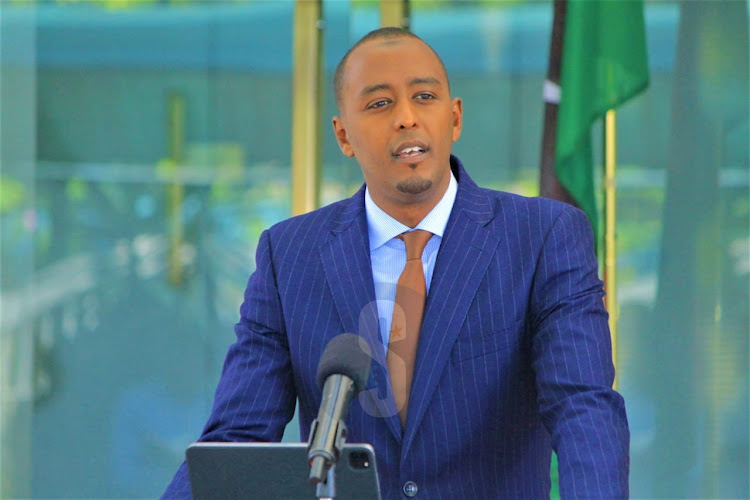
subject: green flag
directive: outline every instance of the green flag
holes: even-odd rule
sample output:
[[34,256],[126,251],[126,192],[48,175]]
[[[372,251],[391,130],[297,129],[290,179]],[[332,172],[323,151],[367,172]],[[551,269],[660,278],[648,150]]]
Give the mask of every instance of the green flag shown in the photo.
[[561,66],[561,98],[559,106],[555,161],[555,170],[558,178],[588,216],[595,233],[599,235],[598,216],[594,187],[591,135],[591,125],[606,113],[646,88],[649,79],[642,0],[568,0],[566,13]]

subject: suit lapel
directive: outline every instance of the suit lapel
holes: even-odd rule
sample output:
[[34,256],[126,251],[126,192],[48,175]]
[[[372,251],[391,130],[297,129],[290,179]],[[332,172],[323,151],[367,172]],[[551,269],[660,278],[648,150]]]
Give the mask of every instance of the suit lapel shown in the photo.
[[[371,374],[367,386],[360,397],[363,410],[374,416],[383,416],[397,441],[401,441],[402,431],[389,385],[383,345],[380,337],[377,306],[371,267],[367,221],[364,206],[364,188],[344,203],[344,207],[332,224],[331,234],[319,250],[327,281],[344,328],[343,332],[356,333],[367,341],[373,360]],[[387,394],[383,399],[378,394]]]
[[470,179],[459,163],[456,168],[459,185],[457,196],[439,251],[427,300],[423,325],[421,331],[402,450],[402,456],[406,453],[449,359],[449,355],[472,302],[497,246],[499,237],[487,224],[494,216],[489,198]]

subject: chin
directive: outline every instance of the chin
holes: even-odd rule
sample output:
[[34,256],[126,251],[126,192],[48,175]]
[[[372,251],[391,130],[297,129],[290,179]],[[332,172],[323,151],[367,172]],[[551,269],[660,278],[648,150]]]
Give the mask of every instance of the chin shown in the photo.
[[415,195],[421,194],[431,189],[433,184],[431,180],[427,179],[417,178],[415,179],[411,179],[404,181],[398,183],[396,187],[398,191],[406,194]]

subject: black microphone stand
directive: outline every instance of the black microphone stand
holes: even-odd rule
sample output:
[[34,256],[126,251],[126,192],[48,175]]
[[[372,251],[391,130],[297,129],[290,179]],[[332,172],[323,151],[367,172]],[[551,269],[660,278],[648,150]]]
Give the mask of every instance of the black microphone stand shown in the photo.
[[[316,485],[316,496],[320,499],[335,499],[335,467],[346,440],[347,428],[344,420],[346,413],[347,397],[344,395],[355,390],[352,380],[347,377],[328,377],[325,383],[324,394],[333,395],[333,404],[329,404],[325,401],[321,404],[321,408],[328,408],[330,412],[321,412],[312,424],[308,441],[308,460],[310,464],[310,482]],[[333,414],[340,414],[343,419],[337,420],[332,419]]]

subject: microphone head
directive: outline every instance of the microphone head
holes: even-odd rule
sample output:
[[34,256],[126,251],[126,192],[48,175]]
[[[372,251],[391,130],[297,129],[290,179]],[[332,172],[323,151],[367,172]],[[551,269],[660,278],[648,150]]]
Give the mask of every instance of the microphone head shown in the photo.
[[357,335],[348,333],[344,333],[333,338],[325,348],[318,367],[317,378],[318,386],[322,389],[326,380],[330,375],[339,374],[349,377],[354,383],[355,393],[362,391],[366,385],[371,367],[371,355],[364,350],[369,351],[366,341]]

